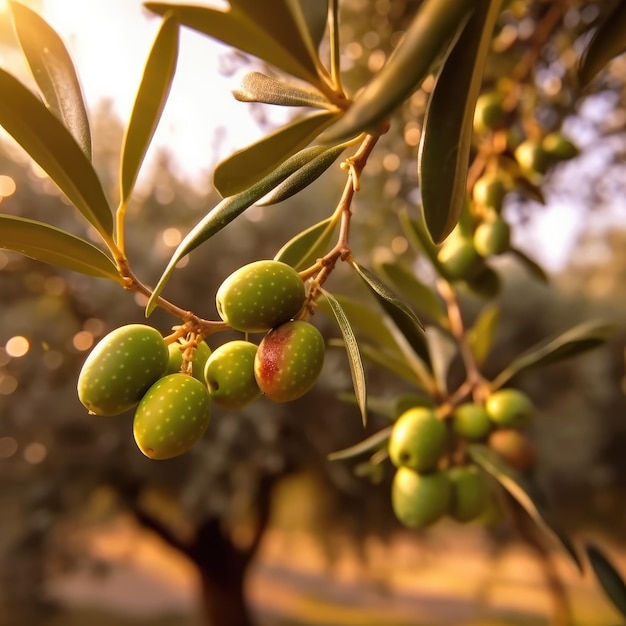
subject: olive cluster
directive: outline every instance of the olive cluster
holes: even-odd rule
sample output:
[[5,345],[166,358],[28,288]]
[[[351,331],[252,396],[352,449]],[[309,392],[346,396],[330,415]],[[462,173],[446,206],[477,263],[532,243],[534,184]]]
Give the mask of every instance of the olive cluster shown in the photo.
[[[162,335],[154,328],[141,324],[131,324],[116,329],[104,337],[90,353],[81,370],[77,385],[79,399],[92,415],[118,415],[136,406],[133,428],[135,441],[145,455],[155,459],[165,459],[180,455],[188,450],[202,437],[209,423],[210,413],[209,395],[206,386],[199,380],[178,370],[169,361],[183,360],[179,350],[170,351]],[[206,354],[207,347],[196,352]]]
[[248,333],[266,333],[258,345],[248,340],[235,340],[224,343],[212,351],[205,341],[190,341],[180,338],[168,343],[156,329],[142,324],[130,324],[116,329],[104,337],[91,352],[84,364],[78,379],[78,397],[91,414],[116,415],[135,407],[133,431],[136,444],[146,456],[155,459],[171,458],[186,452],[202,437],[208,426],[212,404],[231,409],[243,408],[263,395],[276,402],[287,402],[301,397],[315,384],[324,363],[325,345],[321,333],[310,323],[294,318],[303,308],[306,297],[304,283],[296,271],[284,263],[268,260],[255,262],[238,269],[223,282],[216,295],[217,308],[221,318],[233,329]]
[[579,152],[575,145],[560,132],[542,133],[534,126],[536,132],[532,137],[524,134],[512,122],[517,112],[515,107],[511,107],[504,91],[497,90],[481,94],[477,101],[473,123],[476,136],[483,141],[482,147],[485,155],[485,166],[483,172],[474,183],[468,199],[464,218],[438,251],[438,260],[444,277],[452,281],[464,280],[475,291],[489,295],[497,288],[493,274],[486,265],[485,260],[505,253],[511,249],[511,228],[501,213],[507,193],[516,189],[522,193],[535,191],[544,174],[557,163],[577,156]]
[[533,404],[524,393],[514,389],[502,389],[491,394],[484,405],[465,403],[458,406],[451,414],[440,416],[434,408],[419,406],[406,409],[394,423],[388,444],[389,457],[396,469],[393,480],[391,496],[394,512],[401,523],[411,528],[426,528],[447,515],[459,522],[467,522],[485,517],[495,505],[487,477],[480,468],[459,453],[467,442],[485,442],[509,464],[519,470],[526,471],[535,463],[531,444],[522,431],[529,424],[534,412]]

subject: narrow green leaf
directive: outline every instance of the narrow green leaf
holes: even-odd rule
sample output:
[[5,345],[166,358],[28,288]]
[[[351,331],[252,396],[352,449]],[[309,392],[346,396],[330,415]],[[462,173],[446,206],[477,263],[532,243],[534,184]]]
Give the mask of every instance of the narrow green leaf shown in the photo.
[[585,87],[593,78],[610,60],[626,51],[626,0],[618,0],[595,31],[580,60],[578,74],[580,82]]
[[602,345],[616,330],[615,326],[598,320],[591,320],[573,327],[546,343],[542,343],[530,349],[515,360],[497,376],[493,383],[494,388],[500,387],[523,370],[547,365],[573,357]]
[[0,69],[0,124],[25,150],[39,165],[88,221],[104,236],[110,236],[113,230],[113,219],[111,210],[98,177],[90,161],[60,120],[34,95],[11,75]]
[[259,141],[241,150],[235,152],[220,163],[214,171],[213,180],[214,186],[224,198],[241,192],[260,180],[276,168],[276,166],[311,142],[338,114],[334,112],[325,111],[299,118],[269,134]]
[[47,106],[66,126],[87,157],[91,160],[91,137],[88,117],[79,81],[71,58],[61,39],[48,23],[32,10],[20,3],[11,0],[9,4],[15,29],[22,50]]
[[374,274],[366,268],[357,263],[354,259],[350,259],[350,263],[365,284],[371,292],[377,299],[386,311],[394,311],[390,315],[395,321],[397,317],[401,316],[412,322],[418,329],[423,330],[424,328],[420,321],[412,310],[382,281]]
[[533,277],[546,284],[550,282],[547,274],[540,265],[519,249],[513,248],[510,251],[515,257],[526,269]]
[[384,283],[367,269],[361,266],[351,258],[350,263],[367,287],[377,300],[389,317],[417,355],[425,361],[429,363],[429,355],[423,331],[423,326],[413,311]]
[[432,319],[444,327],[447,325],[447,316],[441,299],[437,297],[434,291],[419,280],[414,273],[401,264],[397,263],[383,263],[379,265],[380,271],[407,300],[414,310],[418,311]]
[[299,106],[321,108],[326,108],[328,103],[325,97],[318,92],[301,88],[270,77],[255,70],[244,75],[240,89],[233,90],[233,95],[238,101],[247,102],[256,102],[284,106]]
[[432,370],[439,391],[443,394],[447,394],[447,377],[450,366],[454,358],[458,353],[458,349],[456,344],[449,336],[440,329],[434,326],[430,326],[425,329],[425,336],[432,366]]
[[482,444],[472,444],[468,446],[468,451],[472,459],[481,467],[498,481],[521,505],[535,522],[537,526],[561,546],[572,559],[580,571],[583,571],[582,563],[571,540],[557,527],[546,512],[542,510],[530,494],[530,489],[523,477],[500,458],[498,454]]
[[365,373],[360,355],[359,346],[349,321],[338,300],[330,293],[322,289],[322,293],[326,299],[334,315],[343,337],[345,347],[348,358],[355,395],[361,415],[364,428],[367,424],[367,397]]
[[417,252],[426,254],[436,271],[438,275],[443,275],[444,271],[437,257],[438,247],[433,243],[422,219],[413,219],[409,217],[407,211],[400,212],[400,221],[403,231]]
[[474,11],[443,65],[427,105],[418,153],[418,175],[425,221],[433,241],[439,243],[445,239],[458,222],[466,196],[467,173],[472,139],[474,111],[482,80],[484,66],[495,23],[501,8],[502,0],[476,0]]
[[[423,381],[417,374],[403,355],[383,350],[361,341],[359,345],[362,357],[382,369],[386,370],[395,376],[411,384],[420,388],[425,388]],[[340,347],[344,349],[343,341],[339,340],[330,340],[329,347]]]
[[328,0],[299,0],[299,2],[304,19],[307,25],[311,40],[316,49],[318,49],[325,34],[328,18]]
[[313,159],[289,177],[257,203],[260,206],[265,206],[281,202],[291,197],[307,187],[328,170],[346,148],[345,144],[329,148]]
[[426,393],[418,393],[414,392],[402,394],[396,400],[395,412],[394,419],[396,419],[402,415],[406,411],[415,407],[419,407],[436,408],[436,403],[432,396]]
[[162,291],[179,261],[197,247],[220,231],[253,204],[298,169],[326,149],[320,145],[304,149],[288,159],[260,181],[241,193],[225,198],[214,207],[187,235],[176,249],[158,282],[146,306],[146,316],[150,315],[156,306],[157,299]]
[[[368,394],[367,401],[367,411],[369,415],[373,414],[391,421],[396,419],[397,416],[395,410],[396,402],[396,398],[373,397]],[[339,393],[337,397],[343,402],[358,406],[358,402],[354,394],[355,393]]]
[[36,260],[89,275],[109,279],[122,284],[123,282],[112,259],[101,250],[85,240],[65,231],[41,222],[20,217],[0,214],[0,248],[11,250]]
[[320,87],[318,60],[314,53],[312,43],[307,42],[301,31],[302,26],[297,23],[290,8],[291,0],[273,0],[269,2],[259,2],[255,0],[232,2],[229,10],[223,11],[206,7],[154,2],[148,2],[143,6],[160,16],[172,11],[181,24],[259,58],[274,66],[315,86]]
[[[340,303],[350,322],[351,326],[367,337],[371,339],[387,351],[399,354],[399,350],[393,336],[382,319],[379,313],[359,300],[347,296],[337,295],[336,298]],[[325,300],[321,299],[317,301],[317,308],[329,316],[333,313]]]
[[328,454],[328,460],[333,461],[350,459],[376,450],[387,443],[391,433],[392,426],[384,428],[360,442],[345,449]]
[[174,16],[168,15],[163,21],[154,42],[141,79],[130,119],[123,142],[120,175],[121,204],[125,204],[129,199],[142,163],[165,106],[177,65],[179,34],[179,26]]
[[288,264],[298,271],[302,271],[310,266],[327,251],[337,224],[333,217],[330,217],[301,232],[289,241],[279,250],[274,259]]
[[608,597],[621,614],[626,618],[626,584],[615,567],[604,553],[597,547],[590,543],[586,543],[585,548],[586,553],[593,570],[600,584]]
[[429,74],[433,65],[459,33],[475,4],[473,0],[424,0],[403,38],[380,71],[376,74],[357,96],[352,106],[338,122],[324,134],[323,140],[332,143],[352,137],[365,130],[371,130],[388,117],[421,83]]
[[468,332],[468,344],[478,366],[482,365],[486,360],[492,347],[495,332],[500,316],[500,310],[498,306],[492,305],[484,308],[481,312],[473,325]]
[[256,0],[228,0],[233,10],[238,10],[249,19],[259,26],[293,55],[297,57],[303,65],[310,65],[318,71],[321,67],[311,35],[306,15],[303,10],[303,0],[271,0],[261,3]]

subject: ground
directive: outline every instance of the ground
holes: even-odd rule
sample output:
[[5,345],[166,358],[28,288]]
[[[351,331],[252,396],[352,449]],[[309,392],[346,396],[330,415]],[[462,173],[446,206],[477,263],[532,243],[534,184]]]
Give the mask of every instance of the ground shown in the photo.
[[[549,624],[550,600],[538,564],[529,550],[518,544],[509,544],[496,554],[481,529],[444,523],[420,538],[409,535],[397,536],[388,547],[373,539],[365,544],[366,566],[343,541],[332,566],[312,538],[301,533],[269,530],[249,580],[248,594],[262,626],[537,626]],[[88,623],[92,626],[191,626],[197,624],[196,600],[197,580],[194,569],[181,557],[165,548],[155,537],[144,533],[123,517],[91,534],[87,541],[89,552],[110,568],[89,574],[82,572],[55,579],[49,593],[69,607],[45,626],[77,626]],[[622,622],[589,573],[582,579],[570,561],[555,550],[558,570],[566,583],[576,626],[616,626]],[[594,540],[615,554],[607,540],[586,534],[584,538]],[[616,566],[626,572],[626,554],[615,557]]]

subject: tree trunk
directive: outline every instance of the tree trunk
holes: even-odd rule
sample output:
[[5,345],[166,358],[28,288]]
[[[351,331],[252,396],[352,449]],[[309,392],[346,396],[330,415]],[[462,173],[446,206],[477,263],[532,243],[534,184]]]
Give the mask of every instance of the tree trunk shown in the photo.
[[234,545],[229,537],[223,533],[218,520],[212,520],[203,525],[194,546],[193,557],[201,575],[202,589],[202,605],[205,622],[208,626],[253,626],[254,623],[249,611],[245,594],[245,579],[249,561],[246,554]]

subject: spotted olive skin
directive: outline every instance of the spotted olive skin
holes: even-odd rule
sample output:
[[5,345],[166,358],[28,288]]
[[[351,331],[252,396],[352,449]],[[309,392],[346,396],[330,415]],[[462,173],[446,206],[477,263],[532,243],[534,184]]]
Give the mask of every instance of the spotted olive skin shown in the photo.
[[168,348],[162,336],[155,328],[141,324],[131,324],[117,328],[101,339],[88,356],[80,372],[77,384],[78,397],[91,414],[102,415],[117,415],[135,406],[154,382],[165,374],[168,362]]
[[192,376],[181,373],[174,373],[160,379],[150,387],[138,405],[135,414],[133,426],[133,433],[136,443],[143,454],[151,459],[162,460],[179,456],[192,448],[203,435],[208,425],[210,417],[210,403],[208,391],[205,385]]
[[[200,341],[194,350],[191,362],[192,366],[192,376],[204,383],[204,370],[206,362],[211,354],[211,349],[205,341]],[[176,341],[168,345],[169,359],[166,373],[171,374],[181,372],[183,360],[183,353],[181,341]]]
[[221,284],[216,294],[216,306],[220,317],[233,328],[245,332],[265,332],[295,317],[304,304],[306,295],[304,283],[294,268],[280,261],[262,260],[245,265],[234,272]]
[[397,518],[404,525],[410,528],[425,528],[433,524],[447,514],[450,509],[452,490],[451,482],[445,472],[436,471],[422,474],[407,467],[399,467],[396,472],[392,481],[391,492],[392,507]]
[[313,387],[322,369],[325,353],[324,339],[316,327],[305,321],[297,320],[285,323],[270,331],[263,339],[259,345],[255,359],[254,370],[256,381],[267,398],[276,402],[288,402],[301,397]]
[[396,467],[405,466],[419,472],[432,470],[436,467],[447,446],[447,430],[443,421],[438,418],[434,410],[424,407],[414,407],[404,412],[396,421],[393,426],[388,444],[389,458]]
[[212,401],[219,406],[231,409],[239,409],[248,405],[261,396],[262,392],[256,381],[254,373],[254,362],[258,347],[253,343],[241,340],[234,340],[221,345],[212,353],[206,363],[204,375]]

